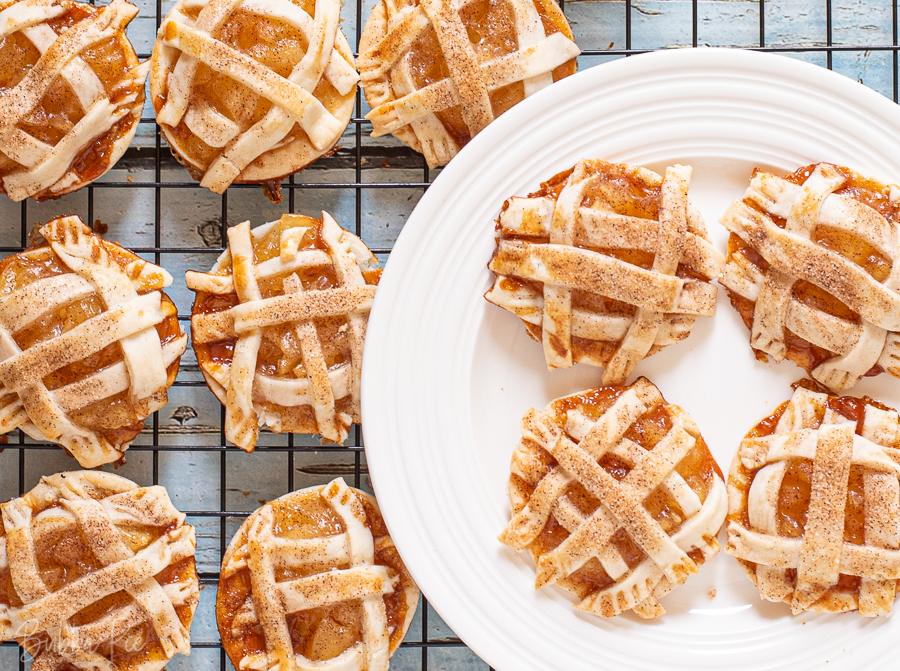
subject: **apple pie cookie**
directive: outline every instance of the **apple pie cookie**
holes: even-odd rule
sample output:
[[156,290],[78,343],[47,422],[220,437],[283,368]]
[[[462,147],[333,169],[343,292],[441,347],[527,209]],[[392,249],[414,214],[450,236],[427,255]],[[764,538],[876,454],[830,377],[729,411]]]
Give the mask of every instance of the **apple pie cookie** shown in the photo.
[[529,335],[542,344],[548,368],[570,368],[575,361],[605,367],[602,384],[623,384],[636,366],[645,357],[687,337],[697,317],[714,315],[716,288],[708,281],[718,276],[724,259],[708,240],[702,217],[687,199],[691,168],[677,165],[666,169],[665,177],[643,168],[585,159],[570,170],[552,177],[540,190],[525,197],[512,197],[504,203],[497,224],[497,248],[488,266],[497,276],[484,298],[521,318]]
[[608,619],[630,609],[642,618],[652,618],[665,613],[658,599],[686,580],[720,549],[715,537],[727,513],[726,490],[722,475],[691,417],[679,407],[666,403],[657,388],[643,377],[632,385],[600,387],[554,400],[543,411],[529,410],[522,421],[523,439],[513,454],[509,487],[512,518],[499,540],[517,551],[529,550],[537,565],[536,588],[555,583],[579,597],[576,608]]
[[842,167],[820,162],[783,177],[756,170],[743,199],[734,201],[720,221],[730,232],[727,261],[720,281],[728,290],[732,303],[751,332],[750,343],[760,360],[788,358],[833,392],[841,393],[865,376],[886,372],[900,378],[900,263],[900,231],[897,220],[900,209],[900,188],[879,183]]
[[0,2],[0,155],[0,189],[16,202],[30,196],[38,200],[58,197],[89,184],[109,170],[127,149],[136,131],[144,103],[144,83],[149,69],[140,63],[125,33],[126,26],[138,14],[138,7],[124,0],[114,0],[104,7],[70,0],[16,0]]
[[285,215],[279,220],[251,230],[248,221],[228,230],[229,247],[209,273],[187,272],[187,286],[197,293],[192,315],[192,342],[207,384],[226,407],[225,437],[244,450],[253,451],[258,435],[258,426],[264,424],[277,432],[317,433],[330,442],[343,443],[352,424],[360,421],[360,377],[363,346],[368,316],[381,272],[377,260],[360,239],[343,229],[325,212],[321,220],[299,215]]
[[176,307],[161,290],[173,281],[167,271],[96,235],[76,216],[54,219],[38,229],[45,242],[0,261],[0,434],[19,428],[34,439],[58,442],[86,469],[117,461],[142,429],[144,419],[167,403],[167,389],[174,381],[188,339],[178,324]]
[[411,148],[424,154],[430,168],[445,165],[473,137],[498,116],[528,96],[575,72],[579,48],[575,45],[568,22],[554,0],[382,0],[374,7],[361,36],[359,67],[366,98],[372,110],[366,117],[373,123],[373,138],[391,133]]
[[16,639],[33,657],[32,671],[159,671],[178,653],[190,655],[190,627],[199,599],[199,585],[194,558],[196,543],[194,529],[185,522],[185,515],[174,508],[164,487],[141,487],[119,476],[98,471],[80,471],[44,477],[33,491],[0,506],[0,640]]
[[280,179],[298,171],[319,157],[331,152],[351,119],[358,77],[348,42],[339,27],[341,0],[179,0],[160,27],[151,62],[150,89],[157,120],[171,148],[201,185],[219,194],[234,182],[265,183],[269,197],[280,203]]
[[805,611],[843,612],[858,608],[860,615],[872,617],[891,613],[900,577],[900,417],[897,412],[868,398],[838,397],[798,385],[791,399],[762,421],[743,439],[728,476],[729,507],[727,553],[736,557],[765,600],[788,603],[795,614]]
[[390,658],[405,636],[416,609],[419,592],[395,548],[374,499],[338,478],[326,485],[300,490],[268,503],[251,515],[239,529],[224,556],[217,600],[217,619],[223,646],[236,669],[331,669],[345,671],[387,671]]

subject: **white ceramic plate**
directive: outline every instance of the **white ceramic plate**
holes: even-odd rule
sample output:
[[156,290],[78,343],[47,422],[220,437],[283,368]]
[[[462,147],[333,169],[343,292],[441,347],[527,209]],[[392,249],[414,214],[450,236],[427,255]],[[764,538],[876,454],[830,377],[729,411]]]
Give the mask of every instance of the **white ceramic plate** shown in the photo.
[[[694,166],[690,197],[703,213],[714,243],[724,251],[727,234],[716,221],[731,200],[742,195],[754,166],[785,172],[822,160],[844,164],[888,182],[900,182],[900,108],[870,89],[823,69],[783,57],[740,51],[706,49],[661,52],[615,61],[568,78],[514,108],[480,134],[442,173],[411,215],[390,257],[369,321],[363,377],[363,414],[368,462],[376,492],[396,544],[420,586],[442,617],[477,654],[499,671],[602,669],[821,669],[897,668],[898,616],[871,621],[853,614],[791,616],[786,605],[763,603],[732,557],[720,553],[686,584],[661,600],[668,613],[656,621],[642,621],[630,614],[606,621],[573,610],[573,597],[555,586],[535,591],[531,557],[514,553],[495,539],[510,518],[506,489],[510,456],[519,436],[518,422],[527,408],[599,383],[600,370],[582,365],[567,371],[546,371],[540,346],[527,337],[518,319],[481,298],[491,281],[486,265],[492,253],[494,221],[505,198],[535,190],[539,183],[587,156],[642,165],[661,172],[674,161]],[[721,287],[715,319],[699,319],[688,339],[639,364],[635,373],[654,380],[668,400],[691,412],[723,470],[727,471],[742,435],[791,394],[790,383],[803,375],[791,362],[766,366],[753,360],[747,333]],[[882,374],[852,389],[900,408],[900,381]]]

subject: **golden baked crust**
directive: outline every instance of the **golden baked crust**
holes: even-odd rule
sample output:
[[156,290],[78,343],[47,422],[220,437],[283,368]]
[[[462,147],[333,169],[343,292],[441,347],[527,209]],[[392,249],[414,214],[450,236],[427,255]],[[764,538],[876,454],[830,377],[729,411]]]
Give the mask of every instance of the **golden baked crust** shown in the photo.
[[419,592],[395,548],[374,499],[338,478],[330,483],[294,492],[261,507],[242,524],[224,556],[217,602],[217,617],[222,643],[236,669],[339,668],[343,670],[387,671],[389,660],[405,636],[417,606]]
[[728,479],[729,508],[727,553],[736,557],[765,600],[788,603],[795,614],[807,611],[840,612],[858,609],[861,616],[888,615],[892,610],[900,574],[900,414],[869,398],[838,397],[820,392],[816,383],[801,381],[791,398],[747,434],[733,460]]
[[0,190],[17,202],[29,196],[39,200],[54,198],[76,190],[100,177],[115,164],[130,144],[136,130],[144,102],[144,83],[149,69],[140,63],[124,31],[139,9],[124,0],[114,0],[103,8],[70,0],[17,0],[0,3],[0,117],[4,124],[0,137]]
[[359,69],[365,94],[372,111],[365,117],[373,122],[373,137],[391,133],[424,156],[430,168],[445,165],[475,134],[517,102],[558,80],[575,72],[579,52],[565,16],[553,0],[381,0],[373,9],[360,39]]
[[517,551],[529,550],[537,565],[536,588],[555,583],[579,597],[576,608],[608,619],[632,608],[639,617],[652,618],[665,612],[657,600],[698,571],[700,566],[720,550],[715,537],[727,513],[724,479],[690,415],[665,401],[656,387],[643,377],[632,385],[600,387],[554,400],[543,411],[528,410],[522,421],[523,439],[513,454],[509,487],[512,518],[499,540]]
[[868,179],[847,168],[819,162],[782,178],[756,169],[743,199],[734,201],[720,221],[731,233],[726,264],[720,280],[751,333],[750,344],[761,361],[791,359],[834,393],[845,391],[865,376],[884,372],[900,378],[900,280],[898,215],[900,211],[900,188]]
[[229,229],[229,247],[210,273],[187,272],[187,287],[197,292],[192,319],[192,343],[207,384],[226,407],[225,437],[246,451],[254,451],[259,425],[264,423],[276,432],[320,433],[325,440],[340,443],[346,439],[352,423],[359,423],[360,375],[365,330],[380,271],[377,260],[360,239],[340,227],[326,212],[321,220],[294,214],[251,230],[248,221]]
[[179,0],[161,25],[151,61],[150,89],[157,120],[171,148],[201,185],[221,194],[232,182],[265,182],[268,197],[280,203],[279,180],[300,170],[320,156],[330,153],[351,119],[358,79],[350,47],[339,27],[341,0]]
[[167,403],[167,388],[173,383],[188,339],[178,324],[176,307],[161,290],[173,280],[165,270],[94,234],[76,216],[53,219],[38,229],[45,242],[0,261],[0,332],[3,354],[0,364],[0,434],[19,428],[36,440],[57,442],[75,457],[83,467],[90,468],[118,460],[143,427],[144,419]]
[[158,486],[142,488],[122,477],[98,471],[79,471],[45,477],[30,493],[0,505],[0,640],[15,639],[36,659],[30,667],[36,671],[70,671],[74,669],[102,669],[120,671],[159,671],[177,653],[190,655],[190,626],[200,595],[194,557],[196,544],[194,529],[185,522],[185,515],[174,508],[165,489]]
[[576,362],[606,367],[602,384],[624,384],[636,365],[645,357],[687,337],[697,317],[714,315],[716,287],[708,282],[720,273],[724,257],[708,241],[702,217],[687,198],[691,168],[677,165],[667,169],[664,177],[642,168],[596,160],[582,160],[571,170],[556,175],[527,197],[512,197],[504,203],[497,224],[497,249],[488,266],[497,276],[485,299],[521,317],[530,336],[542,344],[548,368],[569,368]]

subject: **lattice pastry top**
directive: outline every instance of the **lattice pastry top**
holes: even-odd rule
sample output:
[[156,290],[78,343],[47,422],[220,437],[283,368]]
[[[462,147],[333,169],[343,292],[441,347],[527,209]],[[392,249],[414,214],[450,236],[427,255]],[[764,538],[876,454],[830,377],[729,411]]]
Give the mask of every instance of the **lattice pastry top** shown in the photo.
[[851,387],[864,376],[886,372],[900,378],[900,262],[900,228],[900,189],[870,180],[846,168],[822,163],[801,168],[792,175],[781,177],[756,170],[743,199],[733,202],[720,221],[731,233],[727,260],[721,280],[751,333],[750,343],[760,360],[790,358],[813,377],[836,394]]
[[575,45],[569,24],[554,0],[381,0],[374,8],[361,35],[359,67],[367,101],[373,110],[365,117],[373,122],[373,138],[390,133],[424,155],[430,168],[446,164],[472,138],[499,115],[529,95],[574,72],[579,48]]
[[708,241],[701,215],[687,199],[691,167],[668,167],[664,178],[644,168],[583,159],[573,169],[556,175],[527,197],[512,197],[504,203],[498,222],[497,248],[489,266],[497,276],[485,299],[521,317],[530,336],[542,344],[548,368],[569,368],[575,361],[606,367],[602,384],[623,384],[643,358],[687,337],[696,317],[714,315],[716,288],[708,282],[720,273],[724,258]]
[[896,411],[867,398],[837,397],[799,386],[791,398],[745,436],[732,463],[728,481],[729,504],[727,553],[734,555],[767,600],[788,603],[795,614],[806,610],[836,612],[859,609],[860,615],[871,617],[891,613],[900,577],[900,417]]
[[528,410],[522,421],[523,440],[513,453],[509,491],[513,517],[499,540],[517,551],[528,549],[537,564],[536,588],[555,583],[581,598],[576,608],[608,619],[632,608],[639,617],[652,618],[665,613],[658,600],[690,576],[720,549],[715,537],[727,513],[726,490],[720,471],[689,414],[665,402],[656,386],[641,377],[629,387],[600,387],[552,401],[543,411]]
[[196,543],[194,529],[185,522],[185,515],[174,508],[164,487],[141,487],[119,476],[98,471],[80,471],[44,477],[33,491],[0,506],[0,640],[15,639],[33,656],[32,671],[159,671],[177,653],[190,655],[190,626],[199,598],[199,585],[194,558]]
[[187,272],[187,286],[197,293],[192,316],[192,342],[208,386],[226,406],[225,437],[246,451],[254,450],[259,425],[265,424],[277,432],[319,433],[325,440],[340,443],[346,439],[351,424],[360,422],[360,371],[368,314],[381,273],[378,262],[360,239],[343,229],[325,212],[321,220],[299,215],[285,215],[279,220],[251,230],[248,221],[228,230],[229,247],[209,273]]
[[395,548],[374,499],[338,478],[326,485],[296,491],[267,504],[252,514],[237,532],[224,556],[218,594],[217,617],[222,643],[236,669],[248,671],[293,671],[320,669],[347,671],[387,671],[390,657],[406,635],[417,605],[419,592]]
[[221,194],[232,182],[267,182],[267,195],[280,203],[279,179],[298,171],[333,148],[351,119],[358,77],[348,42],[339,27],[341,0],[179,0],[160,27],[152,58],[150,88],[157,120],[170,146],[204,187]]
[[174,381],[188,339],[178,324],[176,307],[161,290],[173,280],[165,270],[92,233],[77,216],[54,219],[38,229],[46,242],[0,261],[0,434],[19,428],[35,439],[57,441],[87,469],[118,460],[142,428],[144,419],[167,403],[167,389]]
[[40,200],[57,197],[76,190],[100,177],[115,164],[130,144],[136,130],[144,102],[144,83],[149,68],[140,64],[124,29],[135,16],[139,8],[123,0],[114,0],[104,7],[68,0],[17,0],[0,4],[0,189],[16,202],[30,196]]

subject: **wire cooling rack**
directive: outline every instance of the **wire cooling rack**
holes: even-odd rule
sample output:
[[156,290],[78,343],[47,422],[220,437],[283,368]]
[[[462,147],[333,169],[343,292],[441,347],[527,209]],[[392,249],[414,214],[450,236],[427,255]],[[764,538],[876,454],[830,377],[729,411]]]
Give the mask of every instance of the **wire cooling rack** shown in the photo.
[[[345,446],[321,446],[308,436],[262,434],[256,454],[248,456],[225,444],[223,411],[207,389],[189,349],[170,395],[170,404],[151,418],[119,472],[142,484],[164,484],[198,530],[198,564],[204,589],[192,633],[193,656],[174,660],[168,669],[232,669],[219,643],[215,625],[214,602],[221,556],[238,525],[261,503],[303,486],[323,483],[341,474],[354,486],[371,491],[365,459],[362,427],[355,427]],[[563,6],[582,51],[580,68],[651,50],[676,47],[725,46],[776,52],[812,62],[854,78],[896,101],[898,97],[898,3],[873,0],[820,0],[814,3],[765,0],[620,0],[570,1]],[[0,254],[15,253],[26,247],[33,224],[75,211],[102,232],[171,271],[177,282],[169,293],[179,307],[181,325],[189,331],[190,294],[183,285],[183,269],[207,270],[221,251],[227,227],[249,217],[253,226],[275,218],[261,203],[257,186],[236,185],[219,198],[201,189],[171,157],[147,107],[135,143],[116,168],[88,189],[48,204],[0,202]],[[340,223],[358,234],[382,260],[387,259],[402,224],[439,171],[429,171],[422,157],[391,138],[372,140],[364,100],[359,93],[354,116],[337,152],[284,182],[282,211],[317,215],[313,203],[341,209]],[[392,669],[462,671],[488,668],[453,635],[423,598],[409,635],[392,661]],[[78,467],[55,446],[35,442],[20,434],[11,434],[0,455],[0,501],[31,489],[42,475]],[[148,58],[156,28],[171,5],[160,0],[150,0],[129,31],[142,59]],[[343,29],[354,45],[373,1],[359,0],[343,9]],[[12,643],[0,644],[0,670],[28,669],[28,657]],[[381,224],[385,208],[395,224]]]

